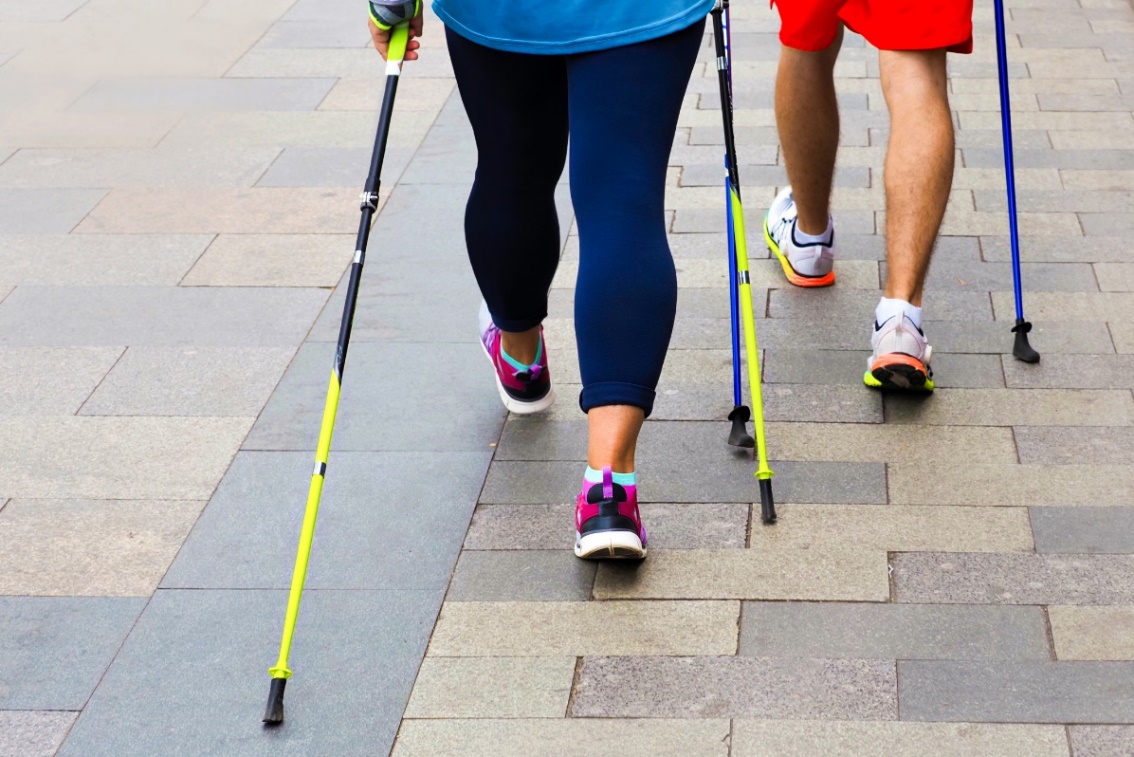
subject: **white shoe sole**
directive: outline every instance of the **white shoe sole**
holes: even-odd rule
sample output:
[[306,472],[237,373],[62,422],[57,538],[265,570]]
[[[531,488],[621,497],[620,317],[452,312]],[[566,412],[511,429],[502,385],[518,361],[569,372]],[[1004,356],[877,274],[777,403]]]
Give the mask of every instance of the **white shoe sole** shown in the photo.
[[[520,415],[527,415],[539,413],[547,410],[554,404],[555,398],[554,386],[550,385],[547,395],[537,401],[527,402],[517,400],[509,395],[502,383],[491,355],[481,338],[482,351],[492,367],[496,384],[501,401],[508,411]],[[487,317],[487,309],[482,303],[482,309],[479,317],[480,333],[483,334],[486,326],[483,319]]]
[[629,531],[603,531],[576,538],[575,555],[580,558],[587,559],[642,559],[646,557],[647,550],[637,535]]

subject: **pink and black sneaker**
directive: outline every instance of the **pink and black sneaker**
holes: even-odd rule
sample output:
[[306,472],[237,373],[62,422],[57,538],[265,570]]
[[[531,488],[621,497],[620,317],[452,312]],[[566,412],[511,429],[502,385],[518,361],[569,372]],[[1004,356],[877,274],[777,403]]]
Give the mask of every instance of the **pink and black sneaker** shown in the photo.
[[[611,468],[605,466],[601,472],[601,482],[591,481],[598,472],[589,468],[576,504],[576,556],[585,559],[643,559],[646,555],[647,534],[639,513],[633,474],[613,474]],[[621,479],[627,483],[618,483],[615,479]]]
[[493,365],[499,394],[506,409],[517,414],[530,414],[544,411],[552,405],[555,399],[547,363],[547,357],[541,328],[539,345],[535,362],[530,365],[523,365],[503,351],[500,331],[494,323],[486,304],[482,302],[479,317],[479,326],[481,341],[487,357]]

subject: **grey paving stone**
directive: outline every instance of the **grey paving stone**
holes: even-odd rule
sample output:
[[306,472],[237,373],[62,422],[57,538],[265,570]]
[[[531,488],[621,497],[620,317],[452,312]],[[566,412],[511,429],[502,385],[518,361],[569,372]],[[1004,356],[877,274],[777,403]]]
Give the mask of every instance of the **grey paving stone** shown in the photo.
[[[866,351],[827,351],[783,350],[766,350],[763,365],[764,381],[770,384],[784,384],[842,385],[852,386],[857,390],[862,387],[862,378],[870,353]],[[933,357],[934,382],[938,388],[962,387],[977,388],[1003,388],[1004,381],[999,358],[994,355],[984,355],[945,353],[935,351]]]
[[[267,729],[260,723],[269,681],[266,666],[275,661],[281,620],[287,600],[285,591],[158,591],[62,747],[60,755],[116,754],[123,755],[238,753],[242,755],[310,754],[313,749],[344,755],[387,753],[392,743],[441,600],[440,591],[307,591],[289,661],[295,673],[287,688],[286,721],[276,729]],[[178,665],[154,665],[154,660],[167,658],[171,649],[178,650]]]
[[181,286],[271,287],[334,287],[341,279],[344,271],[350,266],[354,251],[354,238],[346,234],[245,234],[219,234],[180,282]]
[[426,657],[423,661],[405,715],[405,719],[474,718],[478,719],[499,718],[564,718],[577,660],[572,657],[520,658],[458,658]]
[[896,600],[904,603],[1055,604],[1076,605],[1134,604],[1134,555],[1092,555],[904,553],[893,557],[893,583]]
[[4,757],[53,757],[53,756],[79,714],[74,712],[36,711],[0,711],[0,754]]
[[[819,291],[806,291],[782,289],[773,290],[770,295],[769,313],[772,318],[825,318],[863,323],[868,323],[878,303],[879,293],[875,291],[842,289],[837,286]],[[986,292],[959,292],[947,290],[931,290],[926,293],[923,308],[926,318],[943,321],[987,321],[992,319],[991,302]]]
[[404,171],[402,181],[407,184],[444,184],[460,186],[466,194],[474,176],[477,162],[474,137],[470,126],[465,124],[451,126],[439,125],[430,129]]
[[1033,427],[1018,427],[1014,430],[1021,463],[1070,464],[1083,463],[1128,465],[1134,463],[1134,427],[1079,428],[1054,426],[1045,428]]
[[[1032,148],[1030,149],[1014,149],[1014,165],[1018,168],[1047,168],[1097,170],[1134,168],[1134,154],[1128,151],[1099,149],[1054,149]],[[968,148],[963,150],[963,158],[965,167],[985,167],[990,168],[1003,167],[1003,149],[993,148]]]
[[169,287],[49,287],[23,286],[7,298],[0,313],[0,346],[189,346],[291,347],[300,342],[327,298],[327,291],[316,289],[179,288]]
[[0,5],[0,21],[7,22],[35,22],[62,21],[75,11],[85,4],[89,0],[49,0],[32,4],[25,3],[18,0],[1,0]]
[[[252,49],[240,58],[226,73],[226,77],[260,78],[296,77],[352,78],[383,75],[382,62],[373,49],[361,48],[356,49],[330,48],[308,49]],[[412,72],[415,78],[427,78],[431,77],[450,78],[454,75],[446,48],[433,48],[413,64]],[[439,29],[438,25],[434,23],[432,29]]]
[[[410,453],[335,452],[331,455],[321,501],[317,534],[306,585],[310,589],[442,589],[447,585],[481,485],[490,450],[484,452]],[[289,584],[310,481],[312,454],[296,452],[240,452],[162,582],[165,588],[286,588]]]
[[[372,149],[375,134],[374,129],[375,114],[373,107],[365,111],[337,112],[323,110],[313,111],[195,112],[186,115],[162,140],[162,144],[171,148],[189,146],[269,146],[338,147]],[[390,147],[414,147],[421,141],[416,131],[421,128],[415,117],[408,117],[404,112],[391,124]]]
[[255,417],[260,413],[294,353],[291,348],[130,347],[82,407],[83,415],[212,416],[232,416]]
[[875,603],[747,602],[743,604],[739,651],[741,655],[761,657],[883,659],[962,659],[967,660],[1050,659],[1043,612],[1037,607],[906,605]]
[[[366,179],[371,153],[370,148],[326,147],[287,147],[256,183],[257,186],[318,187],[362,187]],[[385,154],[381,177],[382,185],[393,186],[398,180],[413,154],[413,149],[405,147],[388,148]]]
[[893,463],[888,466],[888,480],[892,504],[918,504],[1025,507],[1047,505],[1122,506],[1131,504],[1127,465],[1041,465],[991,464],[969,461],[965,466],[955,469],[946,477],[941,476],[939,468],[928,461],[913,463]]
[[[1089,239],[1081,237],[1054,236],[1021,236],[1019,248],[1021,260],[1027,262],[1073,263],[1078,262],[1088,263],[1114,261],[1121,262],[1128,259],[1122,238],[1117,236],[1106,237],[1096,236]],[[1008,236],[982,236],[980,239],[983,259],[990,262],[1009,262],[1011,258],[1010,242]],[[1023,281],[1027,282],[1026,274],[1021,273]]]
[[1083,212],[1078,214],[1083,231],[1087,237],[1098,236],[1108,237],[1119,235],[1130,228],[1134,220],[1134,213],[1091,213]]
[[[886,260],[886,246],[885,237],[880,234],[855,234],[843,233],[840,225],[837,256],[842,259],[868,259],[882,261]],[[945,261],[960,266],[963,260],[973,264],[981,258],[978,237],[966,236],[940,236],[937,241],[933,253],[933,261]]]
[[1134,726],[1089,726],[1073,725],[1068,728],[1071,746],[1075,757],[1122,757],[1134,752]]
[[37,234],[0,237],[0,278],[5,284],[58,286],[63,285],[176,285],[200,256],[213,238],[209,235],[90,235]]
[[0,234],[11,235],[38,234],[65,234],[71,231],[100,201],[107,194],[105,189],[16,189],[2,188],[0,192]]
[[143,598],[92,598],[0,597],[0,678],[5,684],[0,690],[0,708],[24,710],[78,710],[84,706],[145,605]]
[[902,719],[918,721],[1117,723],[1134,721],[1134,663],[1119,662],[959,661],[900,661],[898,683]]
[[[1010,352],[1014,336],[1010,331],[1011,325],[1004,321],[991,322],[929,321],[924,326],[926,333],[935,349],[949,352],[1002,354]],[[1044,354],[1092,354],[1113,352],[1113,344],[1108,344],[1109,334],[1101,322],[1033,322],[1030,343]]]
[[[733,453],[725,443],[728,430],[722,425],[720,459],[702,461],[673,470],[672,465],[644,463],[639,466],[640,501],[664,501],[674,503],[721,502],[750,503],[760,498],[753,474],[755,467],[749,456]],[[773,485],[776,501],[785,503],[884,504],[886,500],[884,464],[878,463],[859,463],[770,461],[776,474]],[[579,489],[582,469],[580,462],[493,462],[480,497],[481,503],[526,505],[533,504],[553,504],[573,501]]]
[[25,149],[0,167],[0,182],[11,188],[48,188],[66,186],[70,188],[173,187],[225,187],[252,186],[280,153],[277,147],[227,148],[181,148],[171,149]]
[[[1098,554],[1103,553],[1134,554],[1134,507],[1043,507],[1031,509],[1031,521],[1038,553],[1065,553]],[[1134,494],[1130,502],[1134,506]]]
[[[474,514],[463,548],[467,550],[571,550],[574,544],[574,504],[556,505],[479,505]],[[643,521],[648,525],[650,548],[675,549],[720,549],[745,547],[750,505],[741,503],[721,504],[704,503],[690,504],[649,503],[640,506]]]
[[[986,291],[1011,291],[1013,287],[1012,271],[1009,263],[978,262],[944,258],[934,260],[925,284],[930,291],[944,289],[979,292]],[[1021,280],[1026,283],[1028,291],[1095,291],[1099,288],[1090,265],[1083,263],[1021,263]],[[882,270],[885,277],[886,268],[884,263]]]
[[544,550],[526,550],[522,551],[462,552],[450,584],[447,601],[554,601],[590,599],[598,563],[576,559],[573,552]]
[[274,78],[242,78],[236,73],[226,78],[145,78],[106,80],[98,83],[72,105],[75,110],[130,111],[178,110],[252,111],[303,111],[315,109],[336,82],[334,78],[285,78],[287,74]]
[[[1128,212],[1131,200],[1130,191],[1084,190],[1074,190],[1065,188],[1054,190],[1017,190],[1017,200],[1020,207],[1026,207],[1030,211],[1105,213],[1117,213]],[[993,190],[973,190],[976,211],[1007,211],[1006,192]]]
[[922,397],[891,393],[885,396],[886,421],[890,423],[932,425],[1031,426],[1076,426],[1105,427],[1134,421],[1134,401],[1129,392],[1120,390],[1044,389],[944,389]]
[[1134,661],[1134,606],[1118,607],[1105,606],[1083,607],[1054,606],[1048,608],[1048,613],[1053,643],[1057,659],[1062,660]]
[[885,661],[780,659],[737,657],[598,657],[585,659],[568,713],[573,717],[626,717],[667,718],[756,717],[780,719],[865,720],[895,720],[898,716],[894,662]]
[[[742,187],[751,186],[784,186],[788,183],[785,169],[781,166],[753,165],[741,165],[739,171]],[[722,169],[718,166],[696,164],[684,166],[681,172],[680,185],[684,187],[703,186],[718,186],[722,184]],[[863,166],[839,167],[835,175],[835,186],[867,188],[871,185],[870,168]]]
[[365,26],[350,19],[330,19],[323,15],[323,18],[300,21],[282,20],[272,25],[256,47],[263,48],[357,48],[365,46],[369,41],[369,35]]
[[[505,414],[479,344],[361,343],[350,345],[333,445],[338,450],[455,450],[486,451],[499,437]],[[260,415],[243,448],[255,450],[314,450],[319,433],[335,346],[329,343],[309,343],[302,346]],[[419,376],[451,374],[462,378],[450,383],[448,395],[442,402],[433,381],[406,381],[406,367],[410,365]]]
[[1099,281],[1100,288],[1104,291],[1121,292],[1129,292],[1134,291],[1134,265],[1122,263],[1098,263],[1093,266]]
[[123,349],[115,347],[100,348],[26,348],[0,349],[0,415],[72,415],[78,410],[122,354]]
[[1134,355],[1056,355],[1044,356],[1039,364],[1026,364],[1007,356],[1002,357],[1004,375],[1008,387],[1031,388],[1106,389],[1134,389]]

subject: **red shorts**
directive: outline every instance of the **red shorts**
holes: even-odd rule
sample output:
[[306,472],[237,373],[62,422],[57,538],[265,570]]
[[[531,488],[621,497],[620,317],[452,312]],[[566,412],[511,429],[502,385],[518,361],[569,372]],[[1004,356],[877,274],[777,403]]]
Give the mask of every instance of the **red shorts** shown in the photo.
[[880,50],[915,50],[946,49],[951,52],[972,53],[972,0],[770,0],[778,9],[781,20],[780,42],[785,46],[802,51],[817,51],[825,49],[834,41],[840,20]]

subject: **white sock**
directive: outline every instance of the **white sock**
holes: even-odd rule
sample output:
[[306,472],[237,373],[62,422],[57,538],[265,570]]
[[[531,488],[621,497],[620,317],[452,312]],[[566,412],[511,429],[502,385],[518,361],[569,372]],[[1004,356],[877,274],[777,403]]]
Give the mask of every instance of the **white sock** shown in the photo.
[[904,300],[900,299],[882,297],[876,309],[875,318],[877,325],[881,325],[893,317],[907,316],[918,329],[922,328],[922,307],[916,307]]
[[798,219],[793,227],[793,239],[797,245],[830,244],[831,236],[833,232],[833,220],[829,215],[827,229],[821,235],[812,235],[804,233],[798,226]]

